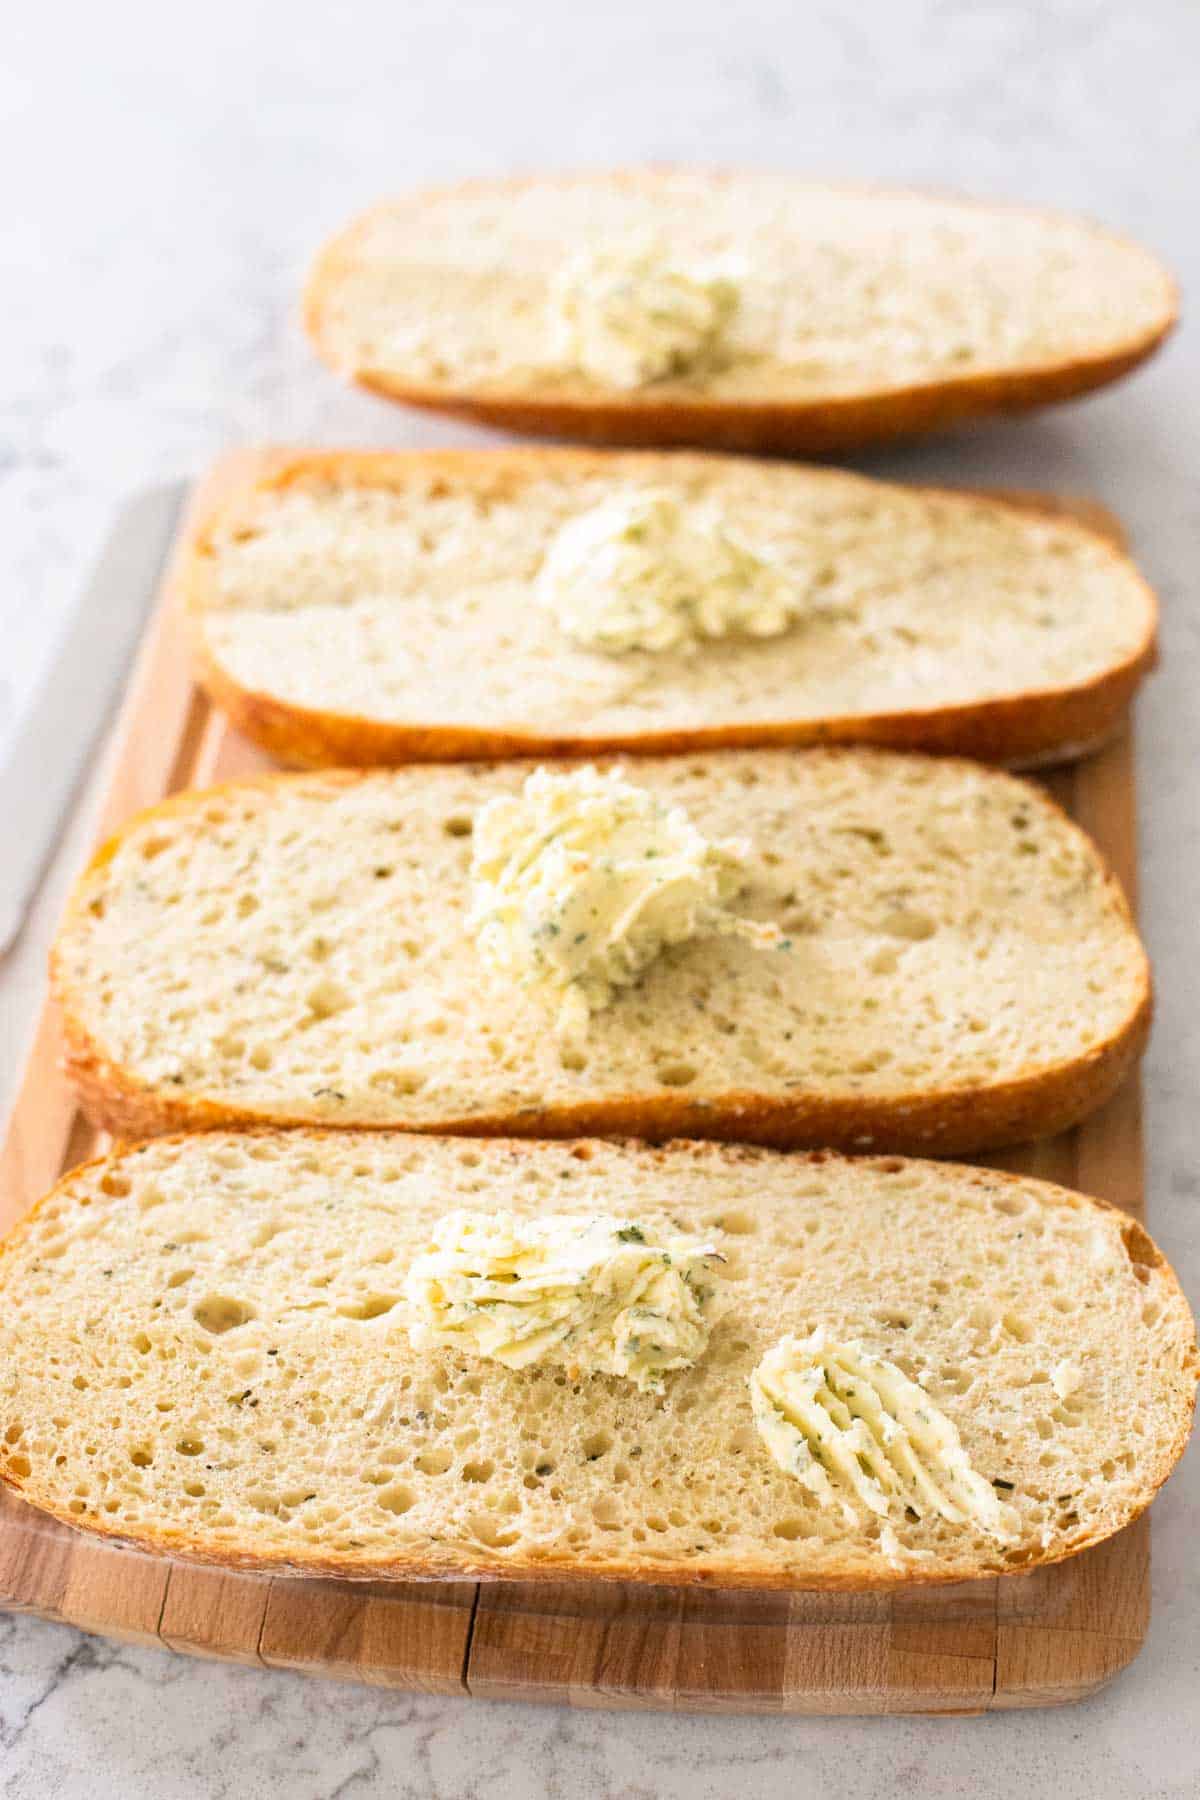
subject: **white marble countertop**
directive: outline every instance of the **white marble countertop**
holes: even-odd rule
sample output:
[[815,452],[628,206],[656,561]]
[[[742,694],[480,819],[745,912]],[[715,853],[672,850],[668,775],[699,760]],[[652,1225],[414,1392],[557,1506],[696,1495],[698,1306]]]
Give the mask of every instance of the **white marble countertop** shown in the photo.
[[[847,176],[905,179],[1081,208],[1146,238],[1200,292],[1195,185],[1200,14],[1189,0],[865,0],[789,6],[788,0],[611,0],[601,9],[548,0],[307,8],[272,0],[210,0],[201,8],[112,0],[104,7],[30,7],[7,33],[0,87],[0,163],[11,177],[0,261],[0,733],[12,728],[118,499],[140,483],[195,471],[224,445],[262,440],[384,444],[458,441],[466,435],[340,389],[311,359],[295,328],[295,293],[310,250],[350,209],[405,183],[526,167],[659,159],[760,163]],[[0,1618],[0,1794],[11,1800],[400,1796],[702,1800],[701,1796],[1046,1796],[1061,1800],[1195,1795],[1200,1789],[1196,1699],[1200,1667],[1200,1456],[1194,1451],[1155,1508],[1155,1613],[1145,1653],[1109,1690],[1077,1708],[970,1720],[779,1720],[584,1713],[398,1695],[124,1649],[31,1619]],[[1200,890],[1200,334],[1184,329],[1150,371],[1091,403],[880,459],[868,466],[917,477],[1047,487],[1099,496],[1121,512],[1165,607],[1164,664],[1140,705],[1144,920],[1159,972],[1159,1017],[1147,1065],[1152,1227],[1200,1300],[1200,992],[1194,928]],[[87,830],[78,822],[18,953],[0,968],[0,1095],[10,1091],[60,890]]]

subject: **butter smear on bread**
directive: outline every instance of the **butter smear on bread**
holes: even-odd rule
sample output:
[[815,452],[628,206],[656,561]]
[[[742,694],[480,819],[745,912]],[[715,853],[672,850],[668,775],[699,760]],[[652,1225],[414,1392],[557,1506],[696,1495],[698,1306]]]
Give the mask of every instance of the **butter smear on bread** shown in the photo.
[[556,358],[564,366],[620,388],[635,388],[705,367],[714,359],[740,303],[739,283],[727,269],[682,265],[653,241],[638,238],[588,247],[569,259],[556,274],[550,292],[550,322]]
[[860,1343],[831,1341],[821,1327],[806,1338],[784,1337],[761,1359],[749,1379],[755,1423],[775,1463],[809,1489],[823,1505],[839,1508],[848,1524],[858,1524],[864,1510],[886,1520],[893,1511],[908,1509],[919,1518],[934,1512],[952,1523],[975,1526],[1004,1544],[1018,1536],[1019,1516],[1015,1508],[999,1499],[990,1481],[972,1467],[953,1422],[933,1404],[924,1390],[891,1361],[872,1355]]
[[705,935],[736,935],[761,948],[783,944],[777,927],[740,918],[729,907],[746,884],[749,845],[741,838],[710,843],[682,810],[613,773],[586,767],[561,775],[540,768],[527,778],[519,794],[497,796],[481,807],[474,822],[472,870],[474,897],[470,919],[481,954],[495,968],[558,1002],[558,1030],[566,1039],[586,1035],[590,1014],[609,1005],[619,989],[630,986],[665,949]]
[[567,522],[553,539],[541,568],[534,592],[568,637],[587,648],[613,654],[695,647],[701,639],[778,636],[790,627],[805,601],[801,589],[769,558],[742,540],[716,504],[692,504],[667,489],[620,490]]
[[644,1391],[661,1388],[665,1373],[690,1366],[704,1352],[710,1330],[706,1310],[712,1298],[714,1267],[721,1259],[712,1244],[680,1234],[660,1234],[621,1218],[562,1215],[522,1218],[507,1212],[484,1214],[458,1210],[438,1221],[431,1246],[411,1265],[404,1290],[413,1312],[408,1334],[414,1348],[447,1347],[494,1360],[513,1370],[550,1362],[572,1373],[622,1376]]

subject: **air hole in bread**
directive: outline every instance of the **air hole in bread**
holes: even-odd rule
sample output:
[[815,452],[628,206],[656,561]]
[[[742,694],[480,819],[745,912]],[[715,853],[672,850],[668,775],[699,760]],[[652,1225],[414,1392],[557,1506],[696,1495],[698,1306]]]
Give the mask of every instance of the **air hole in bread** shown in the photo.
[[313,1018],[319,1021],[334,1016],[352,1003],[349,994],[336,982],[327,977],[311,987],[306,998],[306,1005]]
[[1121,1236],[1127,1254],[1136,1271],[1153,1269],[1161,1265],[1162,1259],[1151,1239],[1137,1221],[1127,1220],[1121,1223]]
[[192,1316],[203,1329],[213,1335],[220,1335],[244,1325],[255,1318],[256,1311],[249,1303],[227,1295],[214,1294],[206,1296],[193,1307]]
[[[468,1517],[468,1528],[472,1536],[487,1546],[493,1548],[502,1548],[509,1547],[517,1542],[519,1533],[516,1529],[502,1527],[499,1522],[485,1514],[475,1512]],[[575,1542],[584,1542],[584,1533],[577,1532]],[[572,1534],[567,1533],[569,1542]]]
[[192,1457],[202,1454],[204,1449],[204,1443],[200,1438],[185,1436],[177,1440],[175,1447],[178,1454],[185,1456]]
[[606,1454],[613,1446],[614,1440],[612,1434],[607,1431],[598,1431],[585,1438],[582,1447],[585,1460],[594,1461]]
[[495,1463],[489,1459],[481,1461],[472,1461],[464,1464],[461,1473],[461,1479],[466,1482],[480,1484],[488,1482],[495,1472]]
[[342,1302],[336,1309],[337,1313],[344,1318],[363,1321],[369,1321],[388,1314],[397,1304],[400,1296],[385,1294],[370,1294],[356,1301]]
[[699,1070],[694,1064],[682,1060],[661,1065],[657,1071],[658,1079],[663,1086],[680,1087],[690,1085],[698,1078]]
[[993,1201],[994,1210],[1006,1216],[1019,1217],[1028,1209],[1028,1202],[1025,1196],[1014,1193],[1004,1193],[997,1196]]
[[947,1368],[942,1371],[942,1381],[947,1391],[958,1394],[964,1394],[969,1391],[973,1383],[973,1376],[967,1371],[957,1368]]
[[758,1230],[759,1222],[756,1216],[748,1210],[735,1208],[726,1210],[712,1218],[707,1222],[730,1235],[752,1235]]
[[907,908],[895,908],[885,915],[880,925],[881,931],[887,935],[914,942],[925,941],[937,932],[937,922],[927,914]]

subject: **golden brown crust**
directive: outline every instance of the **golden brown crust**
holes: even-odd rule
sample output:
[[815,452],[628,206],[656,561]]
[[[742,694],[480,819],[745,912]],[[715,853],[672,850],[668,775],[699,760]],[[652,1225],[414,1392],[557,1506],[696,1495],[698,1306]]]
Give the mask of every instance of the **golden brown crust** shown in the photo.
[[[514,451],[298,452],[226,502],[201,526],[179,571],[179,590],[189,623],[197,677],[210,696],[243,734],[286,764],[302,766],[398,766],[416,762],[627,754],[661,755],[711,749],[859,744],[960,755],[987,762],[1026,766],[1074,756],[1095,748],[1119,730],[1133,695],[1157,659],[1157,602],[1152,590],[1101,532],[1058,515],[1064,528],[1092,540],[1136,577],[1145,607],[1144,627],[1136,647],[1124,660],[1082,682],[970,703],[841,717],[699,725],[685,729],[600,736],[470,727],[416,721],[388,722],[301,706],[241,685],[214,655],[203,628],[215,534],[240,516],[255,495],[313,481],[401,489],[419,469],[429,480],[471,478],[499,491],[508,491],[530,475],[561,467],[582,477],[605,465],[605,451],[528,449]],[[1038,497],[1023,503],[932,486],[911,490],[932,498],[973,501],[1028,516]],[[864,478],[821,470],[822,481],[860,485]]]
[[[671,1093],[578,1102],[492,1114],[452,1115],[429,1121],[394,1118],[385,1124],[344,1112],[336,1121],[338,1129],[386,1130],[488,1137],[570,1138],[581,1135],[636,1137],[651,1144],[682,1136],[792,1150],[826,1146],[845,1151],[876,1149],[900,1154],[952,1156],[982,1152],[1066,1131],[1110,1099],[1143,1052],[1150,1028],[1151,1004],[1148,986],[1136,1012],[1118,1034],[1080,1060],[989,1087],[946,1089],[894,1099],[791,1094],[784,1099],[737,1091],[697,1102]],[[142,1085],[100,1051],[60,990],[64,1039],[64,1068],[89,1119],[100,1128],[122,1137],[266,1124],[290,1128],[326,1124],[312,1111],[262,1110],[199,1094],[176,1094]]]
[[[358,239],[376,215],[371,210],[353,221],[318,254],[303,299],[303,323],[312,344],[329,366],[370,391],[405,404],[528,435],[590,443],[663,448],[681,446],[819,457],[936,432],[985,416],[1020,413],[1074,398],[1117,380],[1151,356],[1174,328],[1179,314],[1178,288],[1164,268],[1164,306],[1159,320],[1123,343],[1080,350],[1079,354],[1011,368],[984,369],[929,382],[855,394],[833,393],[801,401],[746,402],[657,387],[631,391],[598,390],[595,397],[565,397],[521,387],[474,392],[406,382],[387,371],[344,367],[326,333],[326,313],[344,267],[356,261]],[[461,191],[519,189],[533,184],[528,178],[505,181],[471,181],[458,184]],[[967,203],[987,212],[1039,210],[976,201]],[[736,170],[702,171],[713,184],[736,178]],[[644,171],[616,171],[623,180],[636,184]],[[836,184],[859,192],[873,184]],[[586,183],[594,174],[560,178]]]
[[[1179,1461],[1190,1435],[1195,1407],[1194,1387],[1173,1439],[1159,1448],[1147,1497],[1108,1527],[1084,1530],[1014,1568],[1012,1561],[964,1558],[930,1567],[917,1564],[902,1569],[847,1562],[843,1568],[800,1574],[752,1563],[714,1564],[712,1557],[703,1569],[687,1561],[642,1563],[622,1558],[601,1562],[561,1553],[521,1562],[499,1556],[431,1547],[391,1556],[313,1553],[298,1557],[248,1546],[202,1546],[188,1528],[147,1529],[137,1534],[119,1532],[101,1516],[80,1517],[37,1492],[36,1484],[11,1467],[16,1450],[0,1442],[0,1481],[26,1501],[68,1526],[114,1542],[208,1566],[281,1575],[324,1576],[345,1580],[578,1580],[766,1591],[882,1591],[1029,1572],[1071,1558],[1123,1529],[1146,1510]],[[1142,1226],[1117,1207],[1032,1177],[993,1170],[958,1167],[954,1173],[984,1188],[1036,1188],[1057,1204],[1117,1216],[1130,1260],[1151,1267],[1183,1298],[1176,1272]],[[69,1172],[23,1218],[0,1247],[0,1285],[4,1259],[27,1234],[40,1212],[82,1175],[110,1160],[102,1155]],[[835,1152],[817,1151],[797,1158],[810,1165],[839,1159]],[[1196,1378],[1200,1353],[1193,1341],[1184,1373]],[[518,1156],[530,1146],[516,1139],[505,1147]],[[731,1152],[752,1159],[758,1152],[741,1145]],[[861,1156],[852,1160],[868,1168],[881,1159]],[[338,1134],[314,1127],[310,1135],[321,1138]],[[255,1136],[280,1136],[270,1129],[253,1132]]]
[[[1123,350],[1035,368],[958,377],[870,396],[831,396],[821,401],[758,403],[692,399],[635,408],[625,397],[593,402],[499,393],[467,397],[405,384],[383,371],[356,371],[350,379],[365,390],[408,406],[531,437],[612,446],[665,449],[698,446],[732,452],[813,457],[847,453],[932,434],[982,418],[1017,415],[1076,398],[1117,381],[1151,357],[1176,325],[1174,314]],[[315,347],[332,363],[314,331]]]
[[[88,1030],[66,975],[57,941],[50,954],[51,990],[61,1013],[64,1067],[88,1116],[98,1126],[124,1138],[237,1126],[322,1127],[496,1137],[557,1138],[596,1135],[660,1142],[677,1136],[794,1150],[818,1148],[947,1156],[990,1150],[1067,1130],[1108,1101],[1145,1049],[1152,1017],[1151,976],[1146,959],[1136,1002],[1118,1030],[1077,1058],[994,1084],[935,1089],[890,1096],[834,1096],[796,1090],[784,1096],[735,1091],[699,1100],[674,1090],[428,1120],[393,1118],[383,1124],[345,1112],[335,1119],[310,1112],[264,1111],[216,1097],[148,1086],[110,1059]],[[79,879],[63,919],[63,933],[81,911],[87,879],[109,861],[126,835],[151,819],[183,814],[218,793],[268,789],[303,777],[268,774],[200,791],[183,791],[138,814],[100,848]],[[1135,928],[1120,882],[1106,870],[1104,885],[1132,932]],[[363,771],[323,771],[319,783],[342,786],[370,777]],[[1050,797],[1039,794],[1071,830],[1079,830]]]

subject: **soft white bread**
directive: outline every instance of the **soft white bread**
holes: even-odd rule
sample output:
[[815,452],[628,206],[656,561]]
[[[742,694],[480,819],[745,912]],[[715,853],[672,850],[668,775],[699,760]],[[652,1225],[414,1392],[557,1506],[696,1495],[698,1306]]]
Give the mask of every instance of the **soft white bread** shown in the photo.
[[[1175,321],[1177,299],[1171,278],[1152,255],[1082,219],[895,188],[824,185],[763,172],[641,169],[560,177],[478,181],[405,195],[361,216],[320,252],[306,296],[306,324],[317,350],[336,370],[389,397],[516,429],[586,441],[825,452],[924,431],[988,413],[1021,410],[1080,394],[1116,378],[1151,354]],[[731,262],[738,267],[741,298],[720,365],[626,389],[559,366],[547,312],[558,271],[576,253],[645,238],[679,267]]]
[[[364,764],[480,756],[683,750],[702,746],[847,741],[951,751],[1011,763],[1044,759],[1095,744],[1114,730],[1155,653],[1155,599],[1129,560],[1094,532],[1066,519],[971,495],[906,488],[840,473],[721,457],[564,451],[393,454],[307,453],[240,487],[198,533],[180,575],[205,685],[244,732],[289,762]],[[534,595],[539,572],[562,527],[600,505],[648,489],[678,496],[685,509],[719,508],[749,545],[765,547],[801,611],[791,628],[772,637],[729,636],[693,646],[612,654],[575,642]]]
[[749,840],[739,915],[780,925],[786,944],[766,951],[733,936],[695,938],[670,949],[591,1020],[586,1044],[562,1041],[544,1000],[485,963],[468,928],[473,817],[489,797],[519,791],[529,771],[520,763],[269,777],[176,797],[131,823],[104,849],[78,885],[53,954],[53,983],[64,1017],[68,1067],[93,1118],[123,1134],[227,1123],[307,1123],[558,1136],[593,1130],[658,1138],[678,1134],[780,1144],[963,1151],[1062,1130],[1106,1099],[1143,1046],[1149,1019],[1148,965],[1122,894],[1085,835],[1032,783],[972,764],[871,750],[721,752],[636,764],[636,784],[683,808],[707,840]]
[[[724,1146],[494,1143],[308,1132],[163,1139],[73,1171],[32,1213],[0,1252],[0,1475],[31,1503],[83,1528],[206,1562],[347,1576],[578,1575],[763,1587],[868,1587],[969,1578],[1054,1562],[1114,1533],[1148,1504],[1182,1452],[1191,1420],[1197,1367],[1192,1319],[1170,1267],[1128,1215],[1030,1178],[917,1161],[793,1157]],[[440,1215],[452,1209],[636,1217],[650,1232],[700,1232],[723,1253],[720,1312],[702,1358],[653,1394],[610,1374],[572,1378],[556,1365],[515,1371],[459,1351],[411,1349],[404,1275]],[[1017,1514],[1011,1542],[931,1514],[845,1517],[776,1466],[754,1426],[747,1376],[780,1336],[821,1328],[897,1365],[956,1427],[971,1464]]]

